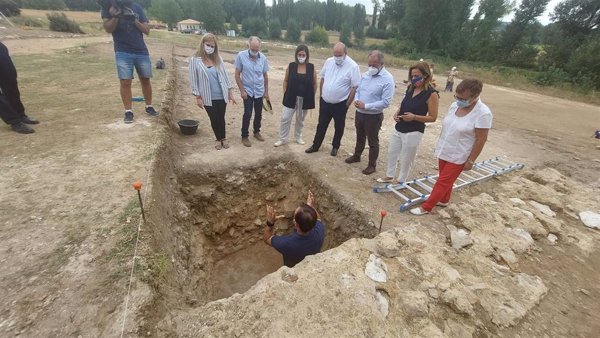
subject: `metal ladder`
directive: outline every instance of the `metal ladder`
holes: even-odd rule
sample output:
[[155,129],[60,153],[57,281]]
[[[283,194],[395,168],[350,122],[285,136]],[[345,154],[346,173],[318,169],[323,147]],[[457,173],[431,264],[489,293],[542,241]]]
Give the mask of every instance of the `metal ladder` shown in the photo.
[[[424,202],[429,196],[437,180],[438,174],[431,176],[426,176],[406,182],[398,184],[386,184],[380,187],[374,187],[372,191],[378,193],[385,192],[393,192],[405,201],[400,207],[400,211],[405,211],[412,206]],[[461,173],[453,186],[453,191],[466,186],[515,170],[522,169],[525,164],[516,163],[512,162],[505,157],[500,156],[480,162],[475,163],[471,170]]]

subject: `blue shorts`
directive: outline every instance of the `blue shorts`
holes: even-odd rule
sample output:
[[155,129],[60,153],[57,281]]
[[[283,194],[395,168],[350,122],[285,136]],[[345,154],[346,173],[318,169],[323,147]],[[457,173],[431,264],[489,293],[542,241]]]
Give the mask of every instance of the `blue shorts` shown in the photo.
[[116,61],[118,76],[120,80],[132,79],[134,78],[133,74],[134,66],[137,73],[140,78],[152,78],[152,64],[149,55],[139,54],[135,54],[123,52],[116,52]]

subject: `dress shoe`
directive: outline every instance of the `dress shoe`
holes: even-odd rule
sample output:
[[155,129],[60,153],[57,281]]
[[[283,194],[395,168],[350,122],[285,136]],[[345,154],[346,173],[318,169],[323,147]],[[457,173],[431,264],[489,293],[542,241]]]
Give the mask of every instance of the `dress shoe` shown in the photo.
[[242,137],[242,141],[243,145],[247,147],[251,147],[251,143],[248,137]]
[[330,152],[331,156],[337,156],[338,152],[338,148],[332,148],[331,153]]
[[345,162],[349,164],[353,163],[360,162],[360,157],[355,155],[353,155],[345,159]]
[[11,125],[11,130],[12,130],[18,133],[25,134],[30,134],[35,132],[34,129],[33,129],[27,125],[21,122],[16,123]]
[[265,140],[260,133],[254,133],[254,139],[255,137],[258,141],[262,142],[266,141]]
[[363,170],[362,173],[365,175],[369,175],[375,172],[376,170],[376,168],[371,166],[369,166]]
[[313,153],[318,151],[318,147],[317,149],[313,144],[312,146],[305,150],[305,153]]
[[33,118],[26,115],[21,119],[22,124],[23,123],[28,124],[38,124],[41,123],[37,120]]

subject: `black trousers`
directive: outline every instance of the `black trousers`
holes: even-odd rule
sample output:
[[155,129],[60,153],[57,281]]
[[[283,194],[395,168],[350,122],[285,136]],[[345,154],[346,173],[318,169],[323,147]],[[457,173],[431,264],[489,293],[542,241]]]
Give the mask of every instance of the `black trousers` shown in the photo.
[[244,111],[242,120],[241,137],[249,137],[249,130],[250,122],[252,115],[252,110],[254,109],[255,116],[253,122],[253,133],[259,133],[261,128],[262,113],[263,107],[263,97],[256,98],[248,96],[246,100],[243,100],[244,107]]
[[364,114],[356,111],[355,118],[355,125],[357,137],[354,155],[360,157],[365,147],[365,144],[368,139],[369,149],[369,159],[368,166],[376,168],[377,159],[379,154],[379,131],[381,127],[383,119],[383,113],[377,114]]
[[313,148],[319,149],[323,141],[332,118],[334,121],[334,126],[335,130],[332,144],[333,148],[339,148],[341,144],[341,140],[344,134],[346,114],[348,109],[347,104],[347,100],[338,103],[332,104],[325,102],[321,97],[319,108],[319,116],[317,128],[313,143]]
[[0,118],[6,123],[12,125],[21,122],[23,116],[15,111],[12,107],[9,101],[5,95],[0,95]]
[[204,106],[208,114],[211,124],[212,129],[215,135],[217,142],[226,138],[226,132],[225,113],[227,105],[224,100],[212,100],[212,106]]
[[9,124],[14,124],[20,122],[25,116],[25,109],[21,101],[18,85],[16,79],[8,79],[0,79],[0,88],[2,92],[0,96],[0,116],[5,123]]

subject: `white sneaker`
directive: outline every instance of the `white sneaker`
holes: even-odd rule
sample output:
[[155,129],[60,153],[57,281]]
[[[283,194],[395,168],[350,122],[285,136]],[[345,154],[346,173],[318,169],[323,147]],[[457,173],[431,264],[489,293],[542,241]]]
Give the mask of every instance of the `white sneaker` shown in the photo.
[[440,207],[447,207],[449,204],[449,202],[445,203],[443,202],[437,202],[436,205]]
[[296,141],[297,144],[304,145],[305,143],[302,138],[298,138]]
[[278,141],[274,143],[274,147],[278,147],[286,143],[284,142],[286,141],[279,140]]
[[410,210],[410,213],[414,215],[421,216],[427,214],[429,214],[429,211],[427,211],[421,208],[422,207],[418,207]]

